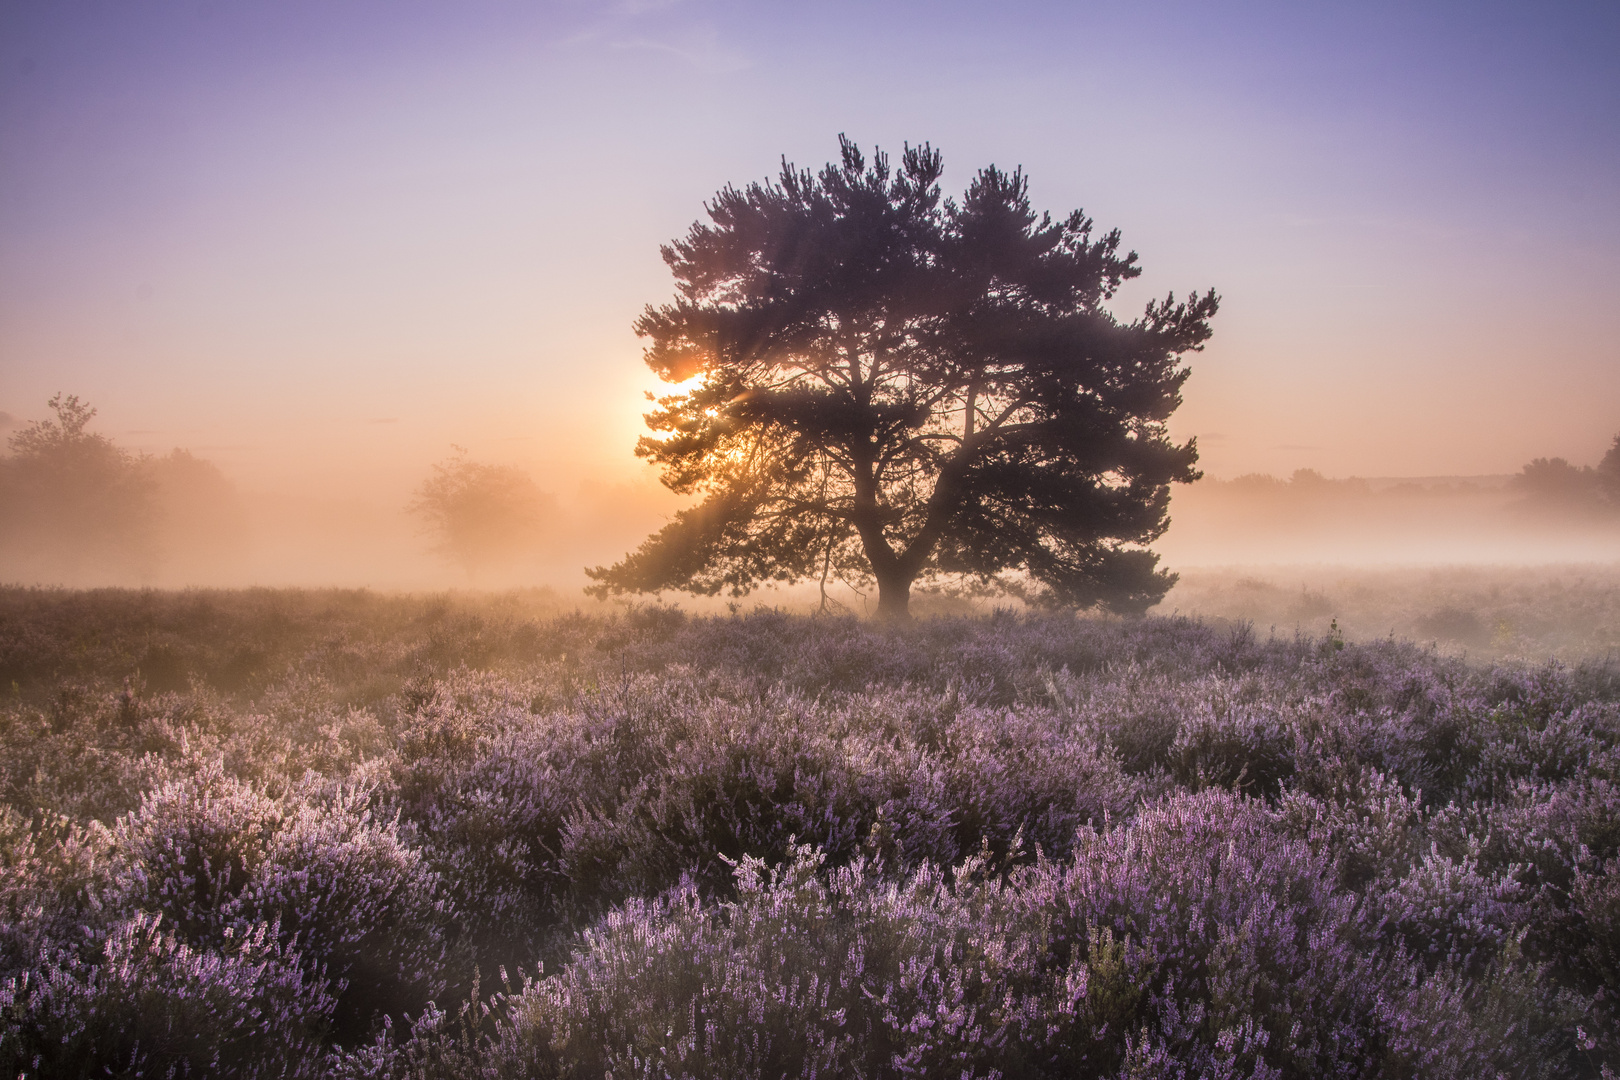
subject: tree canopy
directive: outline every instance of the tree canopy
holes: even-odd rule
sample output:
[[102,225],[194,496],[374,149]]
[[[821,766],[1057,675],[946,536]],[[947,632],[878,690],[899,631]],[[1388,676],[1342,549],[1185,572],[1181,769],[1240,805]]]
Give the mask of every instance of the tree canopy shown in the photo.
[[618,564],[589,570],[598,593],[678,590],[740,594],[764,582],[838,578],[878,586],[880,615],[904,616],[916,581],[954,575],[1043,603],[1139,612],[1159,600],[1174,581],[1147,548],[1168,526],[1169,483],[1197,480],[1195,441],[1173,442],[1165,429],[1189,372],[1179,358],[1206,342],[1219,301],[1213,292],[1151,302],[1139,318],[1123,323],[1104,306],[1123,282],[1140,274],[1135,252],[1121,253],[1118,230],[1100,234],[1080,210],[1060,219],[1034,211],[1022,170],[981,169],[959,201],[940,195],[941,156],[928,145],[906,148],[897,167],[841,137],[841,160],[814,174],[785,163],[776,181],[722,189],[684,238],[661,249],[679,287],[675,302],[646,310],[634,327],[647,340],[646,363],[680,391],[657,399],[636,453],[660,465],[667,487],[702,498]]

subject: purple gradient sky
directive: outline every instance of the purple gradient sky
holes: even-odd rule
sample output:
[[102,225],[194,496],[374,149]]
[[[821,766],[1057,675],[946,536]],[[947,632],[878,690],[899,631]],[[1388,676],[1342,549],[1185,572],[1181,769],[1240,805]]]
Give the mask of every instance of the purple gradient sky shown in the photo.
[[630,453],[650,379],[629,326],[642,305],[671,295],[657,245],[683,232],[716,188],[773,174],[780,156],[819,167],[844,131],[864,145],[928,140],[944,151],[951,190],[988,162],[1027,168],[1037,204],[1060,213],[1080,205],[1139,252],[1147,273],[1120,301],[1131,314],[1151,295],[1214,285],[1226,298],[1211,348],[1197,357],[1176,430],[1200,436],[1206,471],[1402,475],[1508,472],[1543,454],[1595,463],[1620,424],[1620,6],[1605,4],[929,4],[106,2],[0,0],[0,410],[28,420],[60,389],[101,406],[100,430],[141,449],[190,446],[250,485],[352,487],[397,500],[452,443],[537,470],[552,490],[646,477]]

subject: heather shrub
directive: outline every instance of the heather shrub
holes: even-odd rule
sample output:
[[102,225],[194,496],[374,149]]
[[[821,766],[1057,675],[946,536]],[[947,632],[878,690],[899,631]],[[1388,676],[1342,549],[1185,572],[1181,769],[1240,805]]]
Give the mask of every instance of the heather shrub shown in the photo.
[[1051,948],[1087,954],[1099,928],[1128,944],[1126,982],[1144,987],[1131,1014],[1116,1018],[1111,1031],[1082,1029],[1071,1033],[1066,1049],[1072,1069],[1126,1069],[1130,1053],[1169,1055],[1193,1071],[1283,1069],[1283,1075],[1318,1075],[1365,1058],[1376,1035],[1369,1016],[1379,983],[1388,981],[1368,955],[1371,930],[1355,895],[1336,890],[1332,864],[1302,842],[1277,834],[1260,805],[1216,790],[1176,797],[1145,811],[1129,826],[1082,835],[1070,866],[1042,868],[1037,894],[1057,912]]
[[1447,959],[1431,975],[1394,952],[1376,955],[1376,925],[1351,893],[1334,888],[1328,864],[1303,844],[1270,833],[1264,808],[1227,794],[1177,797],[1081,844],[1072,860],[1001,872],[987,851],[944,873],[929,864],[897,877],[862,858],[829,872],[821,854],[802,846],[774,870],[751,858],[738,863],[734,899],[712,902],[689,879],[654,900],[632,899],[588,932],[563,970],[498,1003],[503,1013],[478,1040],[433,1014],[400,1045],[383,1040],[347,1059],[353,1075],[428,1076],[451,1061],[467,1075],[512,1076],[1129,1076],[1151,1066],[1161,1075],[1301,1077],[1360,1073],[1376,1063],[1390,1075],[1479,1075],[1479,1069],[1567,1057],[1577,1002],[1544,991],[1537,970],[1494,956],[1477,988]]
[[103,902],[114,909],[160,913],[181,942],[212,949],[270,923],[280,946],[297,953],[311,978],[331,980],[338,1008],[334,1018],[339,1031],[363,1030],[374,1013],[418,1008],[444,989],[447,933],[452,911],[421,851],[403,843],[394,822],[376,820],[363,792],[343,791],[315,803],[295,798],[273,800],[212,764],[193,775],[169,781],[144,798],[139,809],[119,820],[112,833],[119,868]]
[[1305,839],[1314,850],[1327,856],[1336,867],[1339,885],[1356,891],[1382,894],[1403,878],[1417,855],[1422,835],[1423,817],[1420,797],[1408,794],[1396,779],[1370,766],[1355,768],[1338,759],[1313,771],[1311,790],[1295,789],[1285,791],[1275,804],[1277,823],[1292,835]]
[[198,949],[162,929],[161,916],[140,913],[113,925],[99,943],[98,955],[84,956],[93,942],[43,948],[31,964],[0,984],[0,1068],[19,1078],[115,1076],[193,1076],[294,1077],[319,1075],[319,1035],[332,1001],[323,982],[305,977],[294,955],[279,945],[274,929],[261,924],[241,936],[229,935],[221,949]]
[[268,840],[281,823],[282,807],[248,784],[224,773],[218,763],[203,767],[197,774],[171,779],[144,795],[138,809],[119,819],[112,831],[119,868],[112,904],[116,907],[161,913],[171,930],[192,941],[220,941],[226,928],[241,929],[246,917],[239,899],[264,862]]
[[958,860],[985,842],[997,855],[1011,852],[1019,839],[1027,848],[1061,856],[1071,849],[1077,829],[1129,814],[1143,798],[1157,793],[1158,784],[1125,774],[1116,751],[1089,732],[1039,707],[996,707],[977,705],[958,710],[943,729],[943,808],[954,825],[954,844],[950,850],[921,851],[941,865]]
[[646,775],[613,806],[583,806],[567,820],[562,841],[562,864],[575,888],[576,900],[657,893],[687,872],[709,889],[723,888],[732,876],[727,862],[755,852],[779,860],[796,834],[804,833],[847,857],[858,846],[863,828],[881,802],[882,777],[848,777],[833,742],[794,725],[774,726],[757,713],[705,718],[723,730],[698,730],[670,750],[666,766]]
[[506,1037],[547,1074],[559,1076],[642,1075],[742,1076],[840,1074],[853,1062],[858,1027],[844,1033],[852,986],[837,977],[845,952],[826,885],[816,879],[814,863],[802,862],[769,880],[745,871],[737,901],[721,912],[706,909],[695,887],[687,882],[654,901],[633,900],[585,935],[578,957],[559,975],[532,985],[514,1005],[513,1024]]
[[41,815],[31,823],[9,806],[0,806],[0,979],[21,971],[54,941],[70,940],[103,921],[93,913],[94,900],[105,889],[109,838],[98,822],[85,827],[57,815]]
[[575,957],[558,975],[534,982],[511,1002],[510,1018],[481,1058],[495,1076],[643,1075],[700,1077],[1002,1075],[1031,1038],[1044,1038],[1045,990],[1062,1014],[1084,993],[1084,983],[1044,973],[1040,922],[1008,902],[1005,888],[985,877],[983,857],[962,865],[949,877],[928,865],[898,880],[884,880],[862,859],[827,875],[821,855],[802,846],[778,869],[748,858],[737,865],[735,899],[709,906],[689,881],[653,901],[633,900],[586,934]]
[[728,890],[735,861],[749,853],[779,861],[790,851],[795,837],[815,844],[839,865],[853,857],[877,826],[890,855],[904,864],[954,854],[953,819],[939,762],[904,732],[892,732],[890,715],[867,715],[862,701],[823,708],[788,694],[750,703],[700,702],[674,712],[635,739],[636,764],[618,773],[636,780],[613,797],[599,786],[584,796],[566,822],[559,853],[576,901],[656,894],[688,874],[708,891]]
[[1575,1075],[1612,1077],[1604,1058],[1613,1054],[1612,1018],[1601,1002],[1558,986],[1547,965],[1531,961],[1514,938],[1484,971],[1471,977],[1456,969],[1443,967],[1413,987],[1403,1008],[1383,1010],[1390,1032],[1383,1066],[1390,1075],[1456,1078],[1483,1076],[1516,1076],[1536,1078]]
[[374,1013],[402,1014],[441,994],[447,985],[447,940],[454,913],[421,851],[404,844],[393,821],[377,821],[362,792],[344,792],[327,801],[295,804],[269,839],[262,864],[233,907],[233,922],[274,920],[285,939],[301,951],[309,968],[333,980],[339,992],[334,1020],[340,1033],[364,1030]]
[[1432,966],[1440,961],[1468,972],[1493,959],[1516,927],[1524,924],[1524,892],[1510,867],[1495,873],[1480,872],[1477,844],[1462,859],[1452,859],[1433,846],[1392,889],[1370,896],[1370,902],[1384,920],[1383,935]]
[[558,863],[564,823],[575,799],[591,789],[573,777],[567,755],[571,743],[551,738],[553,733],[537,723],[532,727],[513,727],[491,737],[463,769],[448,772],[431,791],[416,786],[403,826],[414,845],[422,852],[456,910],[456,921],[477,960],[525,962],[537,954],[547,933],[557,927],[562,916],[560,901],[568,882]]
[[[654,607],[553,617],[523,598],[395,598],[356,594],[0,594],[0,648],[19,680],[0,706],[0,978],[6,988],[4,1053],[42,1053],[43,1071],[247,1072],[373,1076],[685,1075],[1024,1076],[1597,1076],[1617,1062],[1620,698],[1605,667],[1526,663],[1482,667],[1399,642],[1280,636],[1174,618],[1091,620],[1058,613],[936,618],[901,627],[763,611],[712,619]],[[500,969],[533,977],[479,996]]]
[[933,694],[815,704],[784,693],[745,703],[647,696],[640,678],[571,714],[542,716],[506,711],[490,730],[466,743],[464,761],[447,754],[434,758],[439,770],[426,784],[413,763],[401,785],[412,824],[455,889],[478,892],[483,910],[510,913],[535,935],[562,912],[602,910],[602,904],[662,891],[688,873],[709,892],[729,889],[732,862],[747,854],[784,859],[793,838],[812,843],[840,866],[874,843],[895,867],[956,860],[986,839],[1003,851],[1017,834],[1052,851],[1067,850],[1077,825],[1128,810],[1144,789],[1121,775],[1115,759],[1082,737],[1070,737],[1043,714],[943,701]]
[[1280,715],[1271,704],[1217,699],[1200,702],[1182,716],[1178,732],[1167,753],[1171,774],[1178,784],[1193,791],[1209,787],[1249,791],[1264,795],[1275,795],[1294,772],[1295,735],[1287,715]]

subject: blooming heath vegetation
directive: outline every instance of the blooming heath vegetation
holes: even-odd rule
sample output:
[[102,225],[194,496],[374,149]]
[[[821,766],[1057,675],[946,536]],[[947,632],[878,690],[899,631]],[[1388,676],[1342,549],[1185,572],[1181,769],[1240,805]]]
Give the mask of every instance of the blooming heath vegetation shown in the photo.
[[518,597],[464,601],[348,593],[60,593],[0,590],[0,1067],[7,1076],[674,1077],[1600,1077],[1620,1058],[1614,1001],[1620,987],[1620,671],[1607,663],[1479,665],[1406,643],[1251,632],[1176,618],[1097,619],[1004,613],[890,626],[766,611],[717,619],[646,607],[603,616],[546,612]]

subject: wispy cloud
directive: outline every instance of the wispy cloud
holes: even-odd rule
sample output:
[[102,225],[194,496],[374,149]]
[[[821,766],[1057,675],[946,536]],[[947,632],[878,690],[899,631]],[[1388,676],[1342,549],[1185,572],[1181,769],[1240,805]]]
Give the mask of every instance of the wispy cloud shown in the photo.
[[664,40],[652,37],[638,37],[630,39],[609,41],[609,47],[616,50],[646,50],[671,55],[700,70],[713,73],[724,73],[747,69],[751,63],[744,54],[723,44],[714,30],[705,28],[680,34],[676,40]]
[[668,8],[678,5],[682,0],[618,0],[610,6],[610,11],[617,16],[630,18],[651,12]]
[[606,6],[603,17],[564,40],[567,45],[596,45],[617,51],[646,51],[667,54],[699,70],[712,73],[726,73],[748,68],[753,64],[742,50],[723,41],[715,27],[683,23],[679,17],[656,18],[657,14],[680,6],[682,0],[618,0]]

